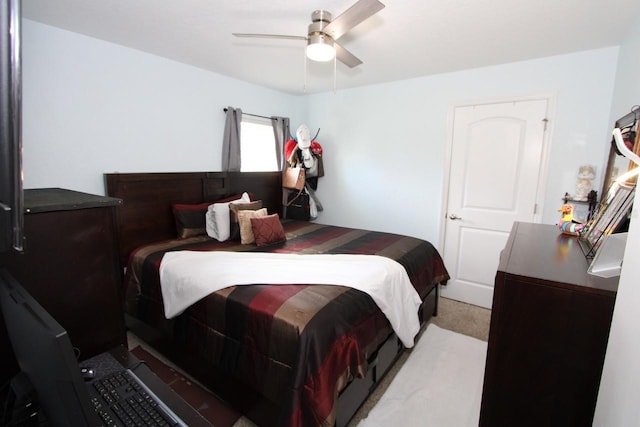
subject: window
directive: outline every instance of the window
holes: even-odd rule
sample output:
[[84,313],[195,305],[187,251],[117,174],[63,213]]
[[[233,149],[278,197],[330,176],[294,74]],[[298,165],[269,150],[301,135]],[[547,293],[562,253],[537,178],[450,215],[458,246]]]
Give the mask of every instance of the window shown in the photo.
[[270,120],[259,118],[243,116],[241,123],[241,171],[245,172],[268,171],[277,171],[278,169],[275,147],[275,140],[273,128]]

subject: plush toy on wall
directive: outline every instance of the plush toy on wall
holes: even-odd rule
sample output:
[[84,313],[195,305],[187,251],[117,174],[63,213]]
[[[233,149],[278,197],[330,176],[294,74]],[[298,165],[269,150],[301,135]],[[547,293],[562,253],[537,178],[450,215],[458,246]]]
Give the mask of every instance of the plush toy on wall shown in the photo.
[[557,211],[562,213],[562,216],[558,226],[562,233],[575,236],[579,236],[585,227],[585,224],[578,221],[573,218],[573,212],[574,206],[570,204],[565,204]]

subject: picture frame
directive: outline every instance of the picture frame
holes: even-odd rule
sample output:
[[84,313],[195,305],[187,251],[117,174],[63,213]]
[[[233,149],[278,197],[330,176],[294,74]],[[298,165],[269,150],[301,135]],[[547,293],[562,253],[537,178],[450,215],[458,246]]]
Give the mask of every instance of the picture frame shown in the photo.
[[587,258],[593,258],[596,254],[605,237],[619,230],[630,213],[634,198],[635,192],[635,184],[631,184],[623,182],[614,182],[610,187],[606,196],[600,204],[595,214],[587,224],[579,239],[584,252]]

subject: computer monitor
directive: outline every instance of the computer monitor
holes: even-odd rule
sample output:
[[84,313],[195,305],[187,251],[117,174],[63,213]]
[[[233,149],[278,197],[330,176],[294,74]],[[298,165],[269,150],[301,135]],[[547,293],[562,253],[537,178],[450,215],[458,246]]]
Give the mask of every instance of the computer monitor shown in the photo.
[[31,382],[36,393],[39,406],[43,411],[50,426],[92,426],[101,425],[101,421],[94,410],[71,343],[66,331],[5,269],[0,269],[0,304],[13,350],[21,370]]

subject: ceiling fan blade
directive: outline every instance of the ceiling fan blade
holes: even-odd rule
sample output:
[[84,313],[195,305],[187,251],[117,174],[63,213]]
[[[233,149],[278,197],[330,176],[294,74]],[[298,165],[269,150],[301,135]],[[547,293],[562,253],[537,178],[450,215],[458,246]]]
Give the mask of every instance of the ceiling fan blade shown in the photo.
[[306,36],[281,35],[273,34],[264,34],[242,33],[232,33],[233,36],[244,38],[268,38],[298,40],[307,40]]
[[355,56],[336,42],[334,42],[334,46],[336,50],[336,58],[343,63],[351,68],[353,68],[363,63],[362,61]]
[[337,17],[323,28],[323,32],[330,35],[335,41],[351,29],[376,13],[386,6],[377,0],[359,0],[343,13]]

